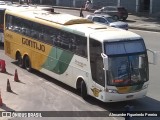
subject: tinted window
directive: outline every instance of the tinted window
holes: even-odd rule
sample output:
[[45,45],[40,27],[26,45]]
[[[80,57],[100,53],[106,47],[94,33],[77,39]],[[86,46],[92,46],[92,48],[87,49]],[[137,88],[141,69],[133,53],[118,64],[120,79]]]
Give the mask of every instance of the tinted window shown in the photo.
[[90,45],[89,43],[90,47],[90,61],[91,67],[92,79],[97,83],[103,86],[105,86],[105,79],[103,67],[104,67],[103,64],[103,60],[101,56],[102,50],[102,44],[100,42],[93,39],[90,39]]
[[94,17],[93,20],[95,22],[99,22],[99,18],[98,17]]
[[114,55],[125,54],[136,53],[141,52],[145,52],[145,48],[144,43],[142,40],[137,40],[133,41],[125,41],[117,42],[105,43],[105,53],[108,55]]
[[20,18],[9,15],[6,15],[6,28],[13,31],[21,34],[32,38],[48,44],[59,47],[60,49],[64,49],[73,52],[78,55],[85,57],[87,57],[87,38],[82,36],[67,32],[68,31],[63,31],[59,29],[54,28],[44,25],[34,22]]
[[122,7],[118,8],[118,11],[126,11],[126,9]]
[[4,11],[6,10],[0,10],[0,24],[4,24]]
[[101,23],[105,23],[107,21],[103,18],[99,18],[99,22]]
[[107,7],[105,8],[104,9],[104,10],[111,11],[116,11],[117,9],[113,7]]

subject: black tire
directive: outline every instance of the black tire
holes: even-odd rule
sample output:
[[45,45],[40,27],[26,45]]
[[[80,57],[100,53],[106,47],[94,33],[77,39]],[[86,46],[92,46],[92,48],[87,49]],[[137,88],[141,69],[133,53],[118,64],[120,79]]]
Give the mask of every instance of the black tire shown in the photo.
[[27,71],[31,72],[32,70],[31,64],[30,60],[28,56],[27,55],[24,59],[24,66]]
[[127,18],[123,18],[123,21],[126,21]]
[[81,96],[84,100],[85,99],[87,98],[87,88],[85,83],[82,79],[81,84]]
[[24,66],[22,57],[20,53],[18,53],[17,56],[16,60],[17,58],[17,63],[19,67],[23,68]]
[[117,21],[119,20],[119,18],[116,14],[114,17],[113,15],[113,19]]

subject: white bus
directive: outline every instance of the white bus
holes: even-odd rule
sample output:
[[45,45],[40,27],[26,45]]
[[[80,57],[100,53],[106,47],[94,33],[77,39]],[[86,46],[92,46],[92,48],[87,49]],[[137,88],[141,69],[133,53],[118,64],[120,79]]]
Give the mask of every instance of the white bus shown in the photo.
[[5,25],[4,29],[5,45],[5,54],[18,61],[18,66],[26,68],[28,71],[35,69],[48,75],[68,85],[81,91],[81,95],[84,99],[88,95],[92,96],[104,102],[112,102],[123,101],[141,98],[146,95],[149,82],[149,71],[147,50],[144,41],[142,37],[132,32],[96,24],[84,18],[74,16],[67,14],[38,10],[26,10],[18,11],[6,10],[5,15]]

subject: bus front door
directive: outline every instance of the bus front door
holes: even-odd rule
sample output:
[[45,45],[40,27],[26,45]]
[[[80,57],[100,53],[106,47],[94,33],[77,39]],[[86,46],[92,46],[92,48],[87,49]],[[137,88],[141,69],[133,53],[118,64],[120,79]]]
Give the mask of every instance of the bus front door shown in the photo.
[[103,58],[101,57],[102,49],[102,44],[99,42],[95,40],[91,39],[90,40],[90,61],[92,81],[92,86],[91,91],[92,89],[93,94],[95,97],[99,97],[99,93],[104,89],[105,85],[105,74],[103,68],[104,67],[103,62]]

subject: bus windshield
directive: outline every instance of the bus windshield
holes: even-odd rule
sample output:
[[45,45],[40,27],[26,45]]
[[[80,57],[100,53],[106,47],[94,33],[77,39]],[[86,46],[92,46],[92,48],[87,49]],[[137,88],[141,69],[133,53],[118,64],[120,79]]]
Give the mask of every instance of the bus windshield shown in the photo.
[[141,84],[147,81],[148,81],[148,61],[146,51],[144,44],[142,40],[136,41],[127,41],[119,42],[105,43],[105,54],[109,55],[108,56],[108,63],[109,67],[107,73],[107,80],[108,85],[122,86],[126,86],[138,84]]

